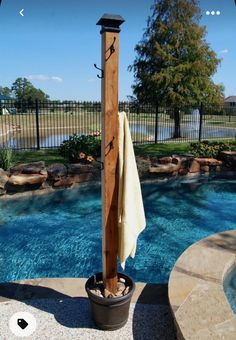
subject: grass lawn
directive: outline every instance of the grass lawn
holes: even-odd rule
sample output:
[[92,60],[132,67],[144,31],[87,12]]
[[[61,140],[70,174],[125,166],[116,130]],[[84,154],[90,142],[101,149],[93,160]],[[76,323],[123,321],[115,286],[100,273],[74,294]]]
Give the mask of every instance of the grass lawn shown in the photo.
[[58,149],[41,149],[43,150],[17,151],[14,152],[13,161],[14,164],[23,163],[27,163],[41,161],[45,161],[46,165],[49,165],[53,163],[62,163],[66,164],[67,163],[65,159],[61,156],[59,154]]
[[140,156],[144,155],[157,156],[168,156],[174,154],[181,154],[189,152],[190,144],[191,143],[160,143],[156,144],[147,144],[136,146],[135,147],[135,154]]
[[[46,165],[49,165],[53,163],[57,163],[57,162],[66,164],[67,162],[63,157],[59,155],[58,149],[43,149],[41,150],[19,151],[15,151],[13,160],[14,164],[23,163],[27,163],[41,161],[45,161]],[[145,155],[162,156],[176,154],[185,153],[189,151],[189,143],[162,143],[158,144],[147,144],[134,147],[136,155]]]
[[[134,148],[135,154],[139,156],[143,156],[147,155],[160,157],[163,156],[169,156],[175,154],[179,154],[188,153],[190,149],[190,143],[161,143],[157,144],[147,144],[136,146]],[[45,161],[46,165],[49,165],[53,163],[57,163],[57,162],[66,164],[68,163],[63,157],[59,155],[58,149],[41,149],[43,150],[20,151],[14,151],[14,164],[21,163],[25,163],[41,161]],[[231,149],[236,151],[236,140],[228,140],[232,146]],[[224,142],[228,142],[225,139]]]

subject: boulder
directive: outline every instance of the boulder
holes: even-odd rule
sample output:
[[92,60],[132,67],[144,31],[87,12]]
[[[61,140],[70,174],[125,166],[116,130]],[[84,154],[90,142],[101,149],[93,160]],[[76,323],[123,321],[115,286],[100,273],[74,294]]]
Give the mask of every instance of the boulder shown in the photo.
[[72,164],[68,166],[68,173],[69,175],[80,174],[84,173],[93,172],[94,170],[94,166],[93,164],[89,164],[75,163],[77,164]]
[[172,157],[162,157],[160,158],[159,159],[159,163],[162,164],[167,164],[172,163]]
[[189,169],[189,173],[196,173],[200,171],[200,166],[199,162],[195,159],[194,159],[191,164]]
[[39,173],[43,170],[45,170],[45,163],[44,161],[40,161],[38,162],[34,162],[26,164],[25,163],[19,164],[15,166],[10,169],[10,173],[15,175],[20,174],[41,174]]
[[54,163],[47,167],[48,177],[50,179],[54,180],[58,180],[67,176],[67,168],[64,164],[60,163]]
[[62,178],[55,182],[54,182],[53,186],[56,187],[67,186],[71,186],[72,184],[84,182],[90,181],[94,179],[94,175],[91,173],[81,173],[83,174],[78,174],[73,176],[69,176],[66,178]]
[[0,168],[0,195],[2,195],[6,193],[6,191],[5,186],[9,179],[7,172]]
[[68,177],[66,178],[62,178],[54,182],[53,186],[56,187],[61,187],[72,186],[70,185],[74,184],[74,182],[73,177]]
[[212,158],[194,158],[194,160],[198,162],[200,165],[201,166],[215,166],[222,165],[222,161]]
[[0,187],[3,187],[8,180],[9,179],[8,174],[7,172],[0,168]]
[[210,171],[210,167],[207,165],[202,165],[200,168],[202,172],[209,172]]
[[180,166],[172,163],[168,163],[170,164],[158,164],[155,166],[149,168],[149,172],[152,173],[172,173],[176,171],[178,171],[179,167]]
[[178,175],[184,176],[188,174],[188,169],[186,168],[180,168],[178,172],[180,174]]
[[8,184],[16,186],[33,185],[37,184],[41,184],[46,181],[47,177],[47,175],[37,174],[19,174],[17,175],[13,175],[9,178],[8,183]]
[[149,158],[141,157],[137,157],[136,160],[137,167],[140,179],[141,178],[142,178],[148,175],[149,169],[151,165],[151,162]]
[[236,170],[236,151],[222,151],[220,154],[219,158],[223,161],[224,165],[228,168],[231,168],[232,170]]

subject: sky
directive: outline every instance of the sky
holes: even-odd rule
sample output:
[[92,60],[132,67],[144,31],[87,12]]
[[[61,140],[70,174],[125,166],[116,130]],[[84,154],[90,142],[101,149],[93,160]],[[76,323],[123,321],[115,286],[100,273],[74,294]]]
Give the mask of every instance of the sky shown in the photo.
[[[100,100],[101,94],[101,81],[96,77],[97,71],[92,64],[96,63],[99,67],[101,63],[101,42],[100,27],[95,24],[104,13],[119,14],[126,20],[121,26],[120,39],[119,74],[119,100],[126,100],[128,95],[132,95],[133,73],[128,71],[128,66],[132,64],[135,58],[134,46],[141,40],[147,24],[147,19],[151,12],[150,8],[154,0],[20,0],[3,0],[0,9],[0,86],[6,86],[10,87],[17,77],[27,77],[35,87],[40,88],[49,95],[51,99],[68,100]],[[207,27],[208,33],[206,39],[210,44],[212,48],[222,60],[221,65],[214,77],[214,82],[225,84],[225,96],[236,95],[236,46],[235,42],[236,22],[236,8],[234,0],[201,0],[202,19],[201,23]],[[206,15],[207,11],[220,11],[220,15]],[[24,17],[18,13],[23,9]]]

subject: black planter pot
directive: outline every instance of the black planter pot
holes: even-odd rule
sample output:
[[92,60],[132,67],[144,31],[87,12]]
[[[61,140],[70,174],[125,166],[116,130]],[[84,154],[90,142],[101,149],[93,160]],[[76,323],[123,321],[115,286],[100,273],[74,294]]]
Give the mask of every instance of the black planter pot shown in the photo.
[[[85,288],[87,292],[90,301],[91,307],[92,316],[95,323],[100,329],[107,330],[116,330],[124,326],[128,319],[129,313],[129,309],[132,296],[135,289],[135,284],[133,280],[129,277],[121,273],[118,273],[118,278],[124,278],[126,283],[131,287],[129,293],[124,296],[112,298],[106,298],[100,297],[91,292],[90,289],[92,287],[94,280],[94,276],[90,277],[85,284]],[[96,281],[102,281],[102,273],[96,273]]]

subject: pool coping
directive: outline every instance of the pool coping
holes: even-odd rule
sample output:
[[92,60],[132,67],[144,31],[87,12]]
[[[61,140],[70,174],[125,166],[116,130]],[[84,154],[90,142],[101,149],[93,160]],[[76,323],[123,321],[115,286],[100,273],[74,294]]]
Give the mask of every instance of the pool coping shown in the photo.
[[212,235],[192,245],[184,251],[177,261],[170,275],[168,286],[168,292],[170,305],[176,326],[178,339],[228,339],[226,340],[235,339],[236,329],[236,315],[231,308],[224,291],[223,283],[226,276],[236,265],[236,230],[231,230]]

